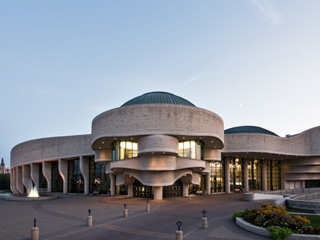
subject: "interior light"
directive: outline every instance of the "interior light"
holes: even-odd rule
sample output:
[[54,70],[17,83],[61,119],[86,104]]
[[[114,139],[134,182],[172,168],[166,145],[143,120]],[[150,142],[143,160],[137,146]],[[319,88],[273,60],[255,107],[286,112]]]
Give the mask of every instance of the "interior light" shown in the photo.
[[101,147],[98,148],[101,149]]
[[104,144],[104,142],[101,143]]

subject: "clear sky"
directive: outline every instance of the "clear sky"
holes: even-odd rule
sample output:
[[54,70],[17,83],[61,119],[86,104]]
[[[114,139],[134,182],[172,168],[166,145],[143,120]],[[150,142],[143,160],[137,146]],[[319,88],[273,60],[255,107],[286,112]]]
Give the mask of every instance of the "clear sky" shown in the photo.
[[82,1],[78,0],[34,1],[0,1],[0,88],[1,94],[0,115],[0,157],[5,159],[6,164],[10,166],[10,150],[18,143],[33,139],[46,137],[85,134],[91,132],[91,120],[103,111],[118,107],[129,99],[150,91],[167,91],[187,99],[197,106],[215,112],[223,118],[226,129],[234,126],[249,125],[261,126],[283,137],[287,134],[294,134],[320,125],[320,0],[231,0],[227,1],[213,0],[146,0]]

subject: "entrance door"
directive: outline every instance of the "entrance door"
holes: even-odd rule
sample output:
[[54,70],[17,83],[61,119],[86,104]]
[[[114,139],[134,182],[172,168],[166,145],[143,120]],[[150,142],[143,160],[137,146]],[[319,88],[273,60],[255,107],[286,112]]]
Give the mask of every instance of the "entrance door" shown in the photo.
[[133,185],[133,196],[136,197],[149,198],[153,198],[153,188],[150,186],[146,186],[142,184],[142,183],[137,180],[136,180]]
[[171,186],[169,186],[163,187],[163,198],[179,196],[182,196],[183,192],[182,194],[183,185],[182,187],[182,182],[180,179],[178,180]]

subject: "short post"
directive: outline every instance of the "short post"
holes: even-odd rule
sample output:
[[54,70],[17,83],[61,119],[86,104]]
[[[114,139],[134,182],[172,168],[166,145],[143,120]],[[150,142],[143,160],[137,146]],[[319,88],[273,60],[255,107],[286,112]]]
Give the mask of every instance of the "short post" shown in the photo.
[[125,205],[124,203],[123,216],[125,218],[129,217],[128,216],[128,211],[126,203]]
[[87,225],[91,227],[92,226],[92,222],[91,209],[88,210],[87,224]]
[[147,201],[146,208],[146,212],[150,212],[150,208],[149,199]]
[[39,240],[39,229],[40,228],[36,227],[36,220],[34,217],[34,226],[31,230],[31,239],[34,240]]
[[202,212],[203,216],[202,217],[202,229],[207,229],[208,228],[208,224],[206,215],[206,211],[204,209]]
[[188,200],[191,201],[191,195],[189,193],[188,197]]
[[177,221],[176,225],[178,226],[178,230],[176,232],[176,240],[183,240],[183,231],[180,230],[181,225],[182,227],[182,222],[181,221]]

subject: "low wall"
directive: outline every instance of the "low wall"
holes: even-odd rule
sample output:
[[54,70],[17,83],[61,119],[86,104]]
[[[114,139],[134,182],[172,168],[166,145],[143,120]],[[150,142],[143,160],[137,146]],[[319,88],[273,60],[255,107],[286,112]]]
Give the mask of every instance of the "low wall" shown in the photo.
[[[320,192],[318,192],[314,193],[306,194],[295,196],[289,199],[287,199],[286,203],[287,207],[292,208],[298,209],[309,210],[320,211]],[[312,200],[317,200],[315,201]]]
[[244,200],[248,201],[265,200],[275,200],[282,199],[283,197],[283,195],[270,194],[254,193],[244,193],[243,196]]

